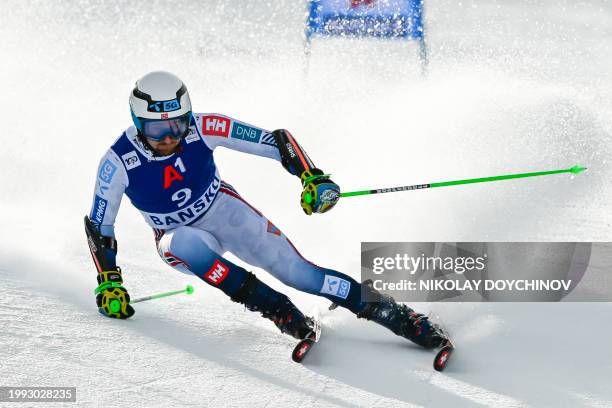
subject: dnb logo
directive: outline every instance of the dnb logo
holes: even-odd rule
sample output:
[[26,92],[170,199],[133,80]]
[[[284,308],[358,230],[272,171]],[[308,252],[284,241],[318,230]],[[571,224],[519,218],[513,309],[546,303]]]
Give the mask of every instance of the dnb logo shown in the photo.
[[208,136],[213,136],[228,137],[230,133],[231,122],[230,119],[221,116],[213,115],[202,116],[202,134]]
[[350,282],[341,278],[331,275],[325,275],[324,281],[320,293],[328,294],[339,297],[345,299],[347,298],[350,290]]
[[259,143],[262,134],[262,130],[254,128],[234,122],[234,125],[232,129],[231,137],[234,138],[256,143]]
[[217,286],[226,278],[229,273],[229,268],[222,263],[218,260],[216,260],[210,270],[203,276],[205,280],[214,285]]

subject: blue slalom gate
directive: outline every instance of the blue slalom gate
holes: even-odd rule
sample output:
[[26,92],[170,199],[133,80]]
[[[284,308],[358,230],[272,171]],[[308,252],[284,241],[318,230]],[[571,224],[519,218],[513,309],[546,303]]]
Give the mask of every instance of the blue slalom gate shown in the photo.
[[309,0],[308,5],[308,15],[306,23],[305,55],[309,59],[312,41],[315,37],[346,37],[350,38],[363,37],[373,37],[391,39],[417,40],[419,44],[419,59],[424,73],[428,63],[428,59],[423,18],[423,0]]

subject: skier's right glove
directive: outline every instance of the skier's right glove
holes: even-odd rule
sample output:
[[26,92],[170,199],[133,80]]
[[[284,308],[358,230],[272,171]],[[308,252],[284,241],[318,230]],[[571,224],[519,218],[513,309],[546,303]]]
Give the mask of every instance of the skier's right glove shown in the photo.
[[100,313],[112,318],[126,319],[134,315],[135,311],[133,307],[129,304],[130,300],[130,296],[122,285],[123,284],[120,267],[117,267],[116,270],[104,271],[98,274],[97,278],[99,285],[95,290],[96,298],[96,302]]
[[303,188],[300,201],[303,211],[308,215],[315,213],[323,213],[333,208],[340,198],[340,187],[329,178],[329,174],[324,174],[323,171],[317,168],[310,170],[305,170],[300,177],[302,182]]

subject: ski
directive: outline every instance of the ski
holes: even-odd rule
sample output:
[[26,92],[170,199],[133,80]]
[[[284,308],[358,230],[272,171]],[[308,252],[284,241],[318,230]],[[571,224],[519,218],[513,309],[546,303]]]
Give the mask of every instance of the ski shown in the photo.
[[446,339],[440,348],[434,359],[433,364],[434,369],[439,372],[444,370],[449,360],[453,353],[455,348],[454,344],[446,332],[444,332]]
[[316,313],[314,318],[313,316],[313,330],[303,339],[298,342],[294,349],[292,353],[292,360],[297,363],[301,363],[312,347],[315,344],[319,341],[321,333],[321,323]]
[[[436,325],[441,334],[445,339],[439,347],[433,362],[433,367],[435,370],[440,372],[444,370],[455,349],[455,346],[447,331],[439,325]],[[294,351],[294,360],[299,362],[310,349],[314,343],[314,341],[307,339],[303,339],[298,345]],[[339,305],[333,303],[327,308],[331,311],[336,309]],[[367,280],[361,284],[371,285],[373,281]],[[297,354],[297,358],[301,359],[296,360],[296,352]],[[440,320],[439,315],[436,320]]]

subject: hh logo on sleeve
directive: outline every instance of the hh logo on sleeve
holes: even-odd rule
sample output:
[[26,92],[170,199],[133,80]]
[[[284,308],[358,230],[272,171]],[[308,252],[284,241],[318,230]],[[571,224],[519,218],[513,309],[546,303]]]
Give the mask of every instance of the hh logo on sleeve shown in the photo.
[[341,278],[335,276],[329,275],[325,275],[324,282],[322,287],[320,293],[328,294],[339,297],[345,299],[347,298],[350,290],[350,282]]
[[211,268],[203,277],[210,283],[217,286],[226,278],[229,273],[229,268],[222,263],[218,260],[216,260]]
[[202,134],[206,136],[213,136],[228,137],[230,133],[231,121],[227,118],[221,116],[213,115],[202,116]]

